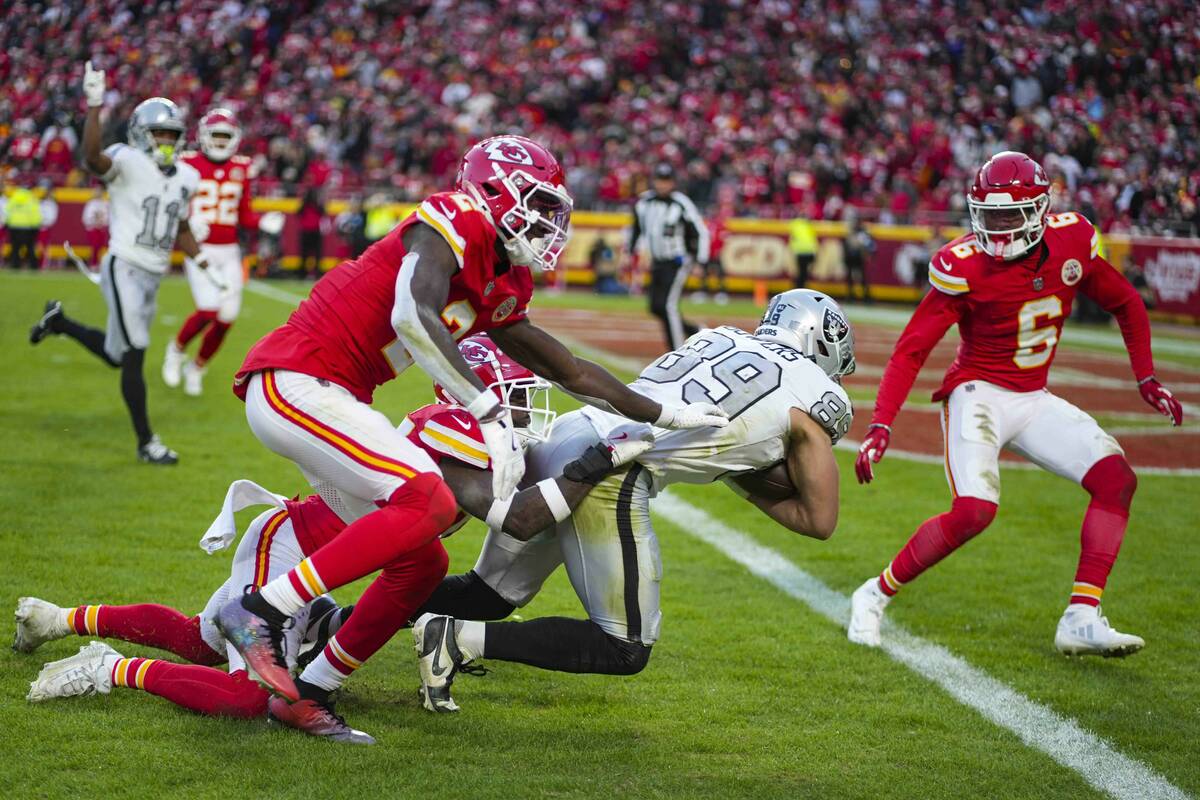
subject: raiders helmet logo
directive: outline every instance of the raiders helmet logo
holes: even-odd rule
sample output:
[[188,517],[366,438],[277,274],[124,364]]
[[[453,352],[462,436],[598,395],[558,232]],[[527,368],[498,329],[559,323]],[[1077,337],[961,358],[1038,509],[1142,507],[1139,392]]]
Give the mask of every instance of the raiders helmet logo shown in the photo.
[[1068,286],[1073,286],[1081,280],[1082,276],[1082,266],[1079,260],[1073,259],[1069,259],[1062,265],[1061,277],[1064,284]]
[[830,309],[826,308],[824,312],[822,326],[824,338],[828,341],[839,342],[846,338],[849,332],[849,326],[846,320],[840,315]]
[[512,314],[516,307],[517,303],[517,299],[513,296],[509,296],[498,306],[492,316],[492,322],[500,322]]
[[489,156],[489,160],[524,165],[533,165],[533,158],[523,144],[516,140],[500,138],[489,143],[485,149]]

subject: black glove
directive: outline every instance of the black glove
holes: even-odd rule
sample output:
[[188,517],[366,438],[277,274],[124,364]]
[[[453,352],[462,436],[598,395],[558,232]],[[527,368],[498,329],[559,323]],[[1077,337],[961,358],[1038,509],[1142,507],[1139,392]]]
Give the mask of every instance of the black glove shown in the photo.
[[573,481],[595,485],[609,474],[614,468],[611,458],[611,451],[607,446],[600,444],[594,444],[576,459],[565,465],[563,469],[563,476]]

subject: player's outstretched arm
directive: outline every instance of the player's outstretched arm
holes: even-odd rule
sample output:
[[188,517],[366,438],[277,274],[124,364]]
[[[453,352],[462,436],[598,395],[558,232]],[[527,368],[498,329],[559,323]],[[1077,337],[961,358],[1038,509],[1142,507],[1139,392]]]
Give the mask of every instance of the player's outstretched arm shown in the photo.
[[790,439],[786,462],[789,475],[798,492],[792,497],[781,500],[772,500],[752,495],[746,498],[775,521],[794,532],[817,539],[825,540],[831,537],[837,525],[839,505],[839,472],[830,437],[819,424],[803,411],[794,407],[791,411]]
[[598,364],[577,357],[557,339],[525,320],[492,332],[492,337],[508,355],[538,375],[550,381],[581,401],[636,421],[647,422],[666,428],[691,428],[709,426],[724,427],[728,422],[726,412],[712,404],[698,403],[681,406],[666,406],[634,391]]
[[85,65],[83,89],[88,105],[88,110],[86,115],[82,143],[82,151],[86,166],[96,175],[103,176],[111,171],[113,164],[112,160],[102,152],[101,144],[102,128],[100,121],[100,110],[103,104],[105,89],[105,73],[101,70],[94,70],[89,60]]
[[565,465],[561,476],[545,480],[503,499],[496,499],[491,488],[491,478],[488,472],[457,462],[442,462],[443,478],[454,493],[460,507],[476,518],[486,521],[491,528],[502,530],[520,541],[526,541],[541,532],[566,519],[601,479],[650,447],[653,439],[647,437],[645,447],[637,448],[636,453],[618,453],[603,441],[591,446],[580,457]]

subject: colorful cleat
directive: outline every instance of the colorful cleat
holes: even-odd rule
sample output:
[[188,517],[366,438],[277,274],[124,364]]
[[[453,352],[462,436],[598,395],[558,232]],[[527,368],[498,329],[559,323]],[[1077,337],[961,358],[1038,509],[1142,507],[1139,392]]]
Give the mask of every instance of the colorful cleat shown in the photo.
[[881,643],[881,626],[885,609],[891,598],[880,589],[878,577],[872,577],[855,591],[851,598],[851,613],[847,631],[848,639],[852,642],[872,647],[879,647]]
[[424,614],[413,625],[413,634],[421,681],[419,697],[424,708],[435,713],[456,713],[459,709],[449,692],[455,675],[459,671],[471,672],[457,644],[455,619],[451,616]]
[[330,701],[311,698],[305,698],[289,704],[283,697],[273,696],[268,701],[269,721],[294,728],[313,736],[323,737],[336,742],[367,745],[373,745],[377,741],[367,733],[348,726],[342,717],[336,714]]
[[111,670],[114,662],[123,657],[116,650],[102,642],[94,641],[82,647],[76,655],[57,661],[45,664],[37,677],[30,685],[27,700],[31,702],[43,702],[50,699],[110,693],[112,686]]
[[1145,643],[1141,637],[1120,632],[1111,627],[1106,618],[1100,614],[1100,607],[1083,604],[1073,604],[1068,606],[1058,623],[1055,638],[1055,646],[1062,653],[1069,656],[1098,655],[1105,657],[1125,657],[1136,653],[1144,647]]
[[31,327],[29,339],[31,344],[36,345],[49,335],[58,333],[55,323],[63,314],[61,302],[56,300],[48,300],[45,305],[43,314],[39,321]]
[[16,629],[12,646],[13,650],[22,653],[31,653],[44,643],[70,636],[74,632],[66,621],[66,610],[38,598],[23,597],[19,599],[15,614]]
[[258,592],[251,592],[228,602],[219,611],[213,621],[226,639],[244,658],[252,676],[269,689],[292,701],[301,699],[289,671],[284,652],[284,629],[288,621],[284,615],[265,601]]

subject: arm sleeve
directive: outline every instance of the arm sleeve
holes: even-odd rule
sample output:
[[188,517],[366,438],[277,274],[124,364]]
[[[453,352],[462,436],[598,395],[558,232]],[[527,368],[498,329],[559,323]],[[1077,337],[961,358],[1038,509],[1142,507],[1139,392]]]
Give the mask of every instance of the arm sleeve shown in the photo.
[[1149,319],[1143,300],[1127,279],[1105,260],[1094,253],[1091,265],[1079,289],[1116,318],[1127,349],[1135,378],[1140,381],[1154,374],[1154,367],[1151,349],[1151,336]]
[[687,225],[692,229],[695,242],[695,250],[694,257],[697,262],[703,264],[708,262],[710,257],[710,238],[706,223],[692,201],[685,195],[677,193],[676,198],[683,209]]
[[965,305],[965,299],[935,290],[929,292],[919,305],[902,333],[886,366],[878,391],[872,423],[891,425],[908,395],[922,366],[933,348],[949,328],[961,318]]

